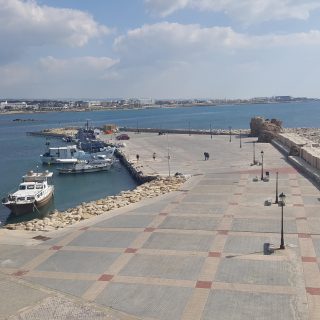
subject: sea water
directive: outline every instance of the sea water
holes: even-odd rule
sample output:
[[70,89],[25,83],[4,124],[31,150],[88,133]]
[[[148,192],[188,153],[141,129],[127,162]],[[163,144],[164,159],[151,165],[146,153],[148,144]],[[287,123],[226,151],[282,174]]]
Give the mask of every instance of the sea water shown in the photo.
[[[276,118],[282,120],[285,127],[318,127],[320,122],[320,102],[308,102],[306,103],[230,105],[228,106],[205,106],[170,108],[158,108],[134,110],[93,111],[89,112],[63,112],[22,114],[0,115],[0,148],[1,152],[0,161],[0,195],[2,199],[8,192],[16,189],[23,175],[30,170],[54,170],[55,195],[53,207],[62,210],[75,206],[80,203],[116,194],[123,190],[132,189],[137,185],[123,166],[119,165],[110,171],[78,175],[58,175],[54,166],[47,167],[41,165],[40,156],[45,150],[46,139],[42,137],[27,136],[26,132],[42,130],[48,128],[74,126],[83,126],[88,119],[93,127],[111,123],[121,126],[139,128],[143,127],[165,129],[173,128],[188,129],[209,129],[211,124],[213,129],[225,129],[229,127],[241,129],[249,128],[250,118],[257,115],[267,118]],[[0,210],[0,222],[5,223],[10,211],[1,205]],[[60,146],[64,144],[62,140],[51,140],[52,146]],[[18,219],[30,219],[35,215],[26,215]],[[12,121],[17,118],[24,120],[31,119],[35,121]]]

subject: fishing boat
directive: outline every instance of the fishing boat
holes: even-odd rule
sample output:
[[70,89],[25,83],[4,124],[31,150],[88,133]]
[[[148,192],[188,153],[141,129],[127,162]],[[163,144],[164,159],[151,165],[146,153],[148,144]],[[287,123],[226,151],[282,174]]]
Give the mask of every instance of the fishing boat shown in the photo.
[[2,204],[11,210],[14,215],[20,215],[32,212],[44,206],[49,203],[53,196],[54,192],[54,187],[51,183],[50,185],[53,174],[54,173],[47,170],[44,172],[36,172],[30,171],[22,177],[22,183],[19,184],[18,190],[13,193],[9,193],[7,197],[2,200]]
[[[60,147],[50,147],[50,144],[47,142],[46,144],[47,148],[46,152],[40,156],[42,163],[45,164],[70,163],[76,163],[80,160],[89,160],[92,158],[92,154],[79,149],[76,145],[72,145]],[[94,154],[112,156],[114,152],[114,148],[110,147],[106,147],[99,150],[100,151]]]
[[97,155],[92,159],[88,161],[84,160],[81,160],[74,164],[73,166],[69,167],[65,167],[57,168],[58,172],[61,174],[66,174],[87,173],[103,171],[106,171],[110,169],[113,163],[113,159],[112,158],[108,158],[104,155]]

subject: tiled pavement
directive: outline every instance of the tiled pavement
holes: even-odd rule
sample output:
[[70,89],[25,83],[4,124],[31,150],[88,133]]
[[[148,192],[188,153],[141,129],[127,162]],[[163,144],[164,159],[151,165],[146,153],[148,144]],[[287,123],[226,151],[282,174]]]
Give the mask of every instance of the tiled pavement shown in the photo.
[[[186,139],[198,139],[198,154],[207,147],[207,137],[192,137],[178,136],[171,139],[171,144],[177,143],[177,153],[173,157],[173,168],[184,159],[188,159],[186,167],[178,171],[187,173],[188,166],[192,167],[194,176],[179,191],[120,210],[115,210],[112,216],[107,215],[78,225],[62,233],[44,234],[49,238],[37,240],[38,244],[30,246],[0,245],[0,263],[2,272],[65,293],[142,318],[151,319],[191,319],[320,319],[320,225],[318,189],[287,163],[281,154],[270,145],[256,145],[265,151],[265,169],[270,172],[271,178],[269,182],[253,181],[254,176],[260,177],[261,167],[250,165],[252,143],[250,138],[244,139],[242,150],[234,140],[230,145],[225,137],[214,137],[216,152],[210,161],[204,161],[190,151],[183,153],[183,146],[188,149]],[[279,192],[286,192],[287,203],[284,209],[285,250],[278,250],[280,242],[280,208],[276,205],[264,206],[264,200],[275,197],[275,171],[279,171]],[[152,151],[156,148],[157,155],[161,155],[161,143],[154,143],[154,137],[138,136],[127,150],[135,152],[141,146],[141,162],[147,149]],[[158,166],[149,159],[144,164],[145,168],[152,166],[153,171],[167,170],[160,157]]]

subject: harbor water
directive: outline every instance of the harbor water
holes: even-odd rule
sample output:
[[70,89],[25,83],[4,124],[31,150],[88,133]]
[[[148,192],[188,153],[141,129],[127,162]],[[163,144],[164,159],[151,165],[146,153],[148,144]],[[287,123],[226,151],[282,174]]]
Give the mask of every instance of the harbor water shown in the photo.
[[[273,104],[187,107],[181,108],[156,108],[133,110],[98,111],[86,112],[65,112],[45,113],[0,115],[0,147],[1,151],[0,164],[0,195],[2,199],[7,193],[16,189],[23,174],[30,170],[54,170],[55,197],[51,209],[55,208],[62,210],[75,206],[80,203],[101,198],[110,195],[114,195],[123,190],[133,189],[137,184],[128,173],[124,167],[118,165],[110,171],[79,175],[57,175],[54,166],[42,166],[39,155],[44,152],[46,139],[42,137],[27,136],[25,132],[36,131],[54,127],[83,126],[89,118],[91,126],[100,126],[111,123],[125,127],[171,129],[209,129],[211,124],[213,129],[226,129],[230,126],[239,129],[248,129],[251,117],[258,115],[267,118],[273,118],[282,119],[284,127],[318,127],[320,122],[320,102],[308,102],[306,103]],[[0,212],[0,220],[4,225],[10,211],[1,205]],[[62,140],[52,139],[50,142],[52,146],[60,146],[64,144]],[[19,219],[31,219],[34,215],[15,218],[9,217],[10,222]],[[13,121],[18,118],[27,121]]]

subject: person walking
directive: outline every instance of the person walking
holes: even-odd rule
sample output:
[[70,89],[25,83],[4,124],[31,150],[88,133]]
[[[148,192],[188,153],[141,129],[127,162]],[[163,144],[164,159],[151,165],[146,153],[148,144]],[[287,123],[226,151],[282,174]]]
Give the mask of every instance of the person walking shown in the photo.
[[138,163],[140,157],[139,154],[136,154],[136,159]]
[[156,158],[156,153],[154,151],[153,156],[153,160],[157,159]]

